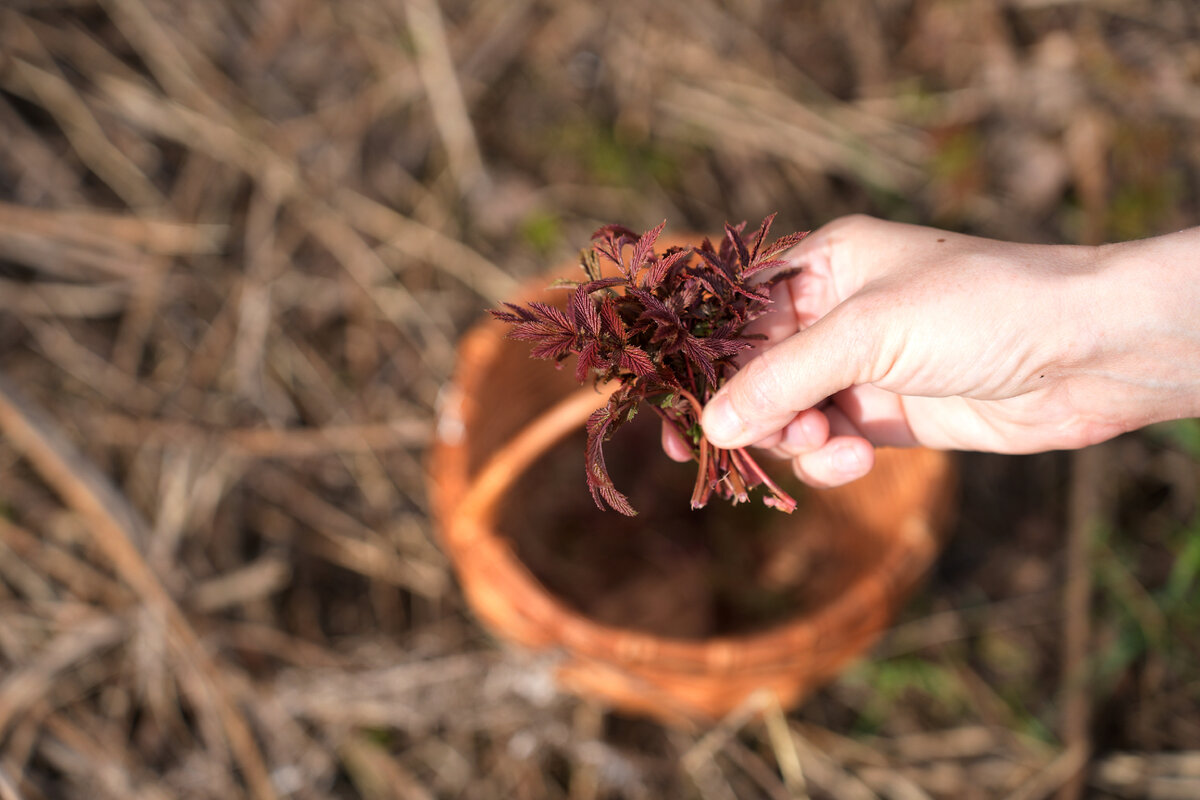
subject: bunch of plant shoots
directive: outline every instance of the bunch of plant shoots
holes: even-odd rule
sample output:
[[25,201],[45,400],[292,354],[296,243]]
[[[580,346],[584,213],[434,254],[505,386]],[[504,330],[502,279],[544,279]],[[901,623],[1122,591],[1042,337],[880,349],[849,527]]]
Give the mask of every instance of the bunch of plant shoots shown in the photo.
[[618,381],[618,388],[588,420],[585,459],[587,486],[601,509],[605,503],[627,516],[636,514],[625,495],[616,489],[604,462],[603,445],[622,424],[632,419],[644,401],[690,445],[699,468],[691,500],[692,508],[704,507],[714,492],[736,504],[747,501],[751,487],[764,486],[763,503],[790,513],[797,506],[743,448],[721,449],[707,440],[700,425],[701,408],[737,369],[733,358],[759,338],[745,333],[747,325],[768,311],[771,285],[794,274],[794,270],[778,272],[767,280],[752,281],[763,272],[787,265],[778,257],[801,240],[807,233],[791,234],[765,244],[775,214],[770,215],[750,237],[742,236],[746,225],[726,226],[718,247],[705,237],[697,247],[671,247],[658,254],[654,248],[666,222],[641,235],[619,225],[606,225],[593,235],[591,248],[580,255],[585,281],[561,281],[555,287],[572,291],[566,311],[538,301],[525,306],[505,303],[507,310],[492,310],[494,316],[512,326],[508,337],[533,343],[531,357],[555,360],[559,368],[570,355],[577,355],[576,376],[581,383]]

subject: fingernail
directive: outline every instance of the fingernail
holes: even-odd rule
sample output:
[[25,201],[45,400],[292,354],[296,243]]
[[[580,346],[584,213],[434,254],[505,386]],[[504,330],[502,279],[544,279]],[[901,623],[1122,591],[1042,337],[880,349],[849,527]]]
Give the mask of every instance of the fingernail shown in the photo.
[[745,424],[735,411],[727,394],[719,394],[705,406],[702,418],[702,426],[707,437],[715,443],[727,442],[735,439],[745,428]]
[[850,446],[841,446],[836,449],[832,459],[835,470],[842,475],[856,475],[860,473],[864,464],[862,456],[857,447]]

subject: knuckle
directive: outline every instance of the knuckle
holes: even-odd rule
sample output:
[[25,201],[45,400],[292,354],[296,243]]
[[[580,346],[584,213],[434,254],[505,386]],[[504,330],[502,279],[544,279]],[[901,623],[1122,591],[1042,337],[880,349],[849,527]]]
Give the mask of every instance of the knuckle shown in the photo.
[[844,226],[854,229],[868,226],[876,222],[875,218],[869,215],[862,213],[853,213],[842,218]]
[[880,224],[880,220],[867,214],[859,213],[854,213],[839,218],[826,225],[825,232],[830,233],[836,233],[850,241],[855,237]]
[[856,365],[853,375],[847,375],[855,384],[875,382],[883,377],[880,373],[890,366],[887,354],[890,350],[888,333],[896,328],[887,323],[892,311],[892,305],[882,293],[868,290],[855,295],[836,310],[839,326],[848,333],[842,343],[841,357],[849,364]]
[[741,380],[737,382],[731,395],[731,400],[739,414],[748,420],[778,413],[783,408],[782,387],[779,358],[774,347],[761,352],[744,367],[741,374]]

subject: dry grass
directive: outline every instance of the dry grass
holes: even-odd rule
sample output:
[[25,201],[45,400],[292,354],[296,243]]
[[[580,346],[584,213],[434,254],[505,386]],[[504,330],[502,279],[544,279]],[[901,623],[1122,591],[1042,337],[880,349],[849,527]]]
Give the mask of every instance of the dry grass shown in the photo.
[[1113,442],[1073,470],[1065,458],[964,458],[963,519],[937,574],[872,660],[788,715],[762,698],[708,732],[671,731],[554,694],[548,664],[493,644],[470,618],[430,530],[422,457],[458,334],[520,279],[571,253],[599,222],[709,228],[778,209],[791,229],[855,210],[1029,241],[1100,241],[1180,228],[1200,220],[1200,11],[1191,0],[845,0],[789,4],[756,0],[587,3],[528,0],[259,0],[6,0],[0,17],[0,800],[55,798],[795,797],[886,798],[1190,797],[1200,795],[1200,605],[1196,597],[1200,431],[1187,423]]

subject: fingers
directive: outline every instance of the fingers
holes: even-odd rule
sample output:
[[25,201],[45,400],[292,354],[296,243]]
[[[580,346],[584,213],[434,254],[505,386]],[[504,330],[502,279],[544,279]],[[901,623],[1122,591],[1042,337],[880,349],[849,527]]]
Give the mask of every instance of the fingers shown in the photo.
[[908,422],[902,396],[871,385],[864,385],[840,393],[837,398],[837,408],[853,421],[858,433],[866,438],[876,446],[912,446],[917,444],[917,440]]
[[664,422],[661,428],[661,441],[664,452],[673,460],[679,462],[686,462],[692,460],[693,456],[692,449],[681,437],[676,429]]
[[755,443],[756,447],[766,449],[779,458],[792,459],[815,450],[824,445],[830,436],[830,426],[827,416],[820,410],[814,408],[802,411],[779,432]]
[[867,382],[875,367],[874,360],[878,353],[875,331],[880,328],[879,315],[855,313],[849,303],[842,305],[807,329],[762,352],[729,380],[703,410],[702,425],[708,438],[716,445],[727,448],[742,447],[758,441],[783,428],[801,411],[817,405],[821,400],[858,383]]
[[874,447],[839,407],[829,406],[823,410],[809,409],[802,412],[779,432],[755,444],[768,449],[773,455],[790,460],[796,476],[809,485],[820,488],[830,488],[844,484],[864,476],[874,465]]
[[848,483],[866,475],[874,465],[874,449],[867,440],[856,436],[834,436],[820,449],[800,456],[793,460],[793,470],[799,479],[812,486],[820,488],[830,488]]
[[[825,410],[807,409],[799,414],[780,431],[756,445],[768,449],[777,456],[791,460],[796,476],[809,485],[825,488],[841,485],[863,476],[872,468],[874,461],[874,449],[843,413],[834,406]],[[675,461],[684,462],[692,460],[692,451],[675,429],[664,423],[662,427],[662,446],[667,455]]]
[[802,454],[793,459],[793,469],[799,479],[812,486],[826,488],[843,485],[866,475],[874,465],[874,448],[839,408],[831,406],[824,412],[832,435],[818,448]]

